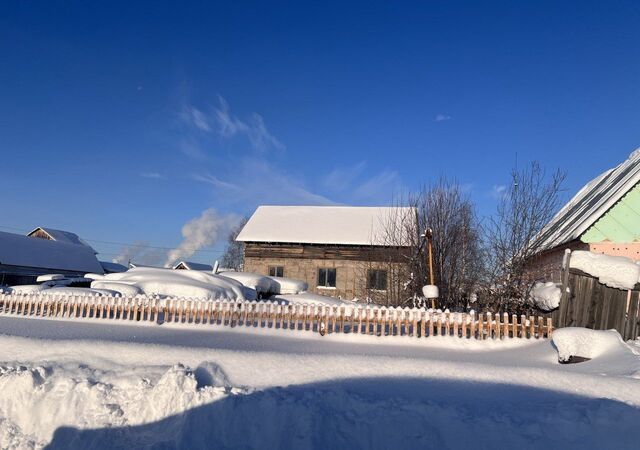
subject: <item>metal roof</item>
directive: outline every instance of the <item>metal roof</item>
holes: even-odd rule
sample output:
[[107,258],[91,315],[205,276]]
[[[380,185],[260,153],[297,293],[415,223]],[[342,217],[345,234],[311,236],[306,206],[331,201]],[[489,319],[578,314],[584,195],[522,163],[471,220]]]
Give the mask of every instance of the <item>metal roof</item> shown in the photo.
[[627,193],[640,182],[640,147],[630,154],[628,159],[617,166],[604,172],[585,185],[553,218],[543,229],[538,236],[538,242],[541,251],[547,250],[580,238],[591,226],[611,208]]
[[104,273],[103,269],[96,257],[92,248],[88,246],[59,241],[35,238],[13,233],[0,232],[0,265],[28,267],[46,269],[53,273],[59,270],[70,271],[80,273]]

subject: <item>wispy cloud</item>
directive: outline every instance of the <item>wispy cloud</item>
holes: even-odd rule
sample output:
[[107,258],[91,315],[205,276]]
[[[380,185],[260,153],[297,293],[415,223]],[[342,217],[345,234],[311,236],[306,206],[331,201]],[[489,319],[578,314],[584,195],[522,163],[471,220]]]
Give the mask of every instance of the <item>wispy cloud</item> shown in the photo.
[[[229,140],[242,136],[247,138],[253,150],[261,153],[270,150],[284,150],[285,146],[270,132],[262,116],[254,112],[246,120],[242,120],[231,113],[229,103],[219,95],[217,104],[206,112],[190,104],[183,106],[180,116],[181,120],[193,130],[203,134],[216,135],[223,139]],[[194,152],[195,144],[192,142],[188,145],[184,145],[182,151],[189,156],[193,156],[198,152]],[[192,141],[196,136],[192,136]]]
[[353,195],[356,199],[367,200],[390,200],[393,194],[400,186],[400,179],[398,173],[395,171],[384,171],[364,181],[354,189]]
[[440,113],[436,115],[434,119],[437,122],[451,120],[451,116],[441,113]]
[[155,179],[163,179],[166,177],[165,176],[157,172],[143,172],[139,174],[141,175],[140,176],[144,178]]
[[182,117],[185,122],[190,124],[194,127],[204,132],[212,132],[211,127],[209,123],[209,119],[203,112],[196,108],[190,105],[184,107],[182,114]]
[[193,179],[211,185],[217,194],[216,198],[220,203],[225,202],[231,205],[241,204],[255,206],[259,204],[287,204],[310,205],[327,205],[337,203],[325,196],[313,192],[307,188],[302,180],[262,159],[251,157],[247,157],[238,163],[232,180],[223,179],[210,173],[198,174],[194,175]]
[[262,116],[256,113],[252,113],[249,119],[244,121],[231,114],[228,102],[223,97],[218,96],[218,105],[214,110],[215,114],[214,117],[217,123],[219,135],[225,138],[232,138],[237,135],[243,135],[247,137],[254,149],[262,152],[270,148],[282,150],[286,147],[281,142],[270,133]]
[[504,185],[494,185],[491,190],[490,193],[491,197],[498,199],[502,198],[506,193],[507,189],[508,188]]
[[353,166],[345,167],[338,167],[326,175],[322,181],[323,186],[329,190],[335,192],[343,191],[351,187],[354,182],[363,172],[366,166],[366,162],[362,161]]

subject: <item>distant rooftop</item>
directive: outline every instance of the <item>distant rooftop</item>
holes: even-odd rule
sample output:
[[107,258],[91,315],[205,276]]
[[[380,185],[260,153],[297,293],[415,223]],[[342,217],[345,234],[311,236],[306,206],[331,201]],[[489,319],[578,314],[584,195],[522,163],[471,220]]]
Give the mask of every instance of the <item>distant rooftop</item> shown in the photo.
[[[393,246],[408,245],[408,230],[413,228],[416,216],[414,207],[363,207],[341,206],[260,206],[251,217],[238,236],[236,241],[247,242],[295,243],[318,244]],[[402,231],[398,233],[392,233],[396,238],[388,239],[389,233],[394,228]]]

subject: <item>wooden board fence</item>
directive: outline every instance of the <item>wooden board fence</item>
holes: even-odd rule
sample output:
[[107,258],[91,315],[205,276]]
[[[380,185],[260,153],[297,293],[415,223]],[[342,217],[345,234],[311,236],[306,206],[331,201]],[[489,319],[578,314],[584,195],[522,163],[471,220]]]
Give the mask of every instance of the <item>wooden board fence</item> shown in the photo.
[[433,310],[355,305],[285,304],[267,301],[213,301],[179,298],[161,299],[157,297],[138,296],[134,297],[61,295],[36,293],[32,294],[0,294],[0,313],[15,316],[78,319],[113,320],[158,323],[172,323],[237,327],[255,327],[294,331],[311,331],[326,334],[348,333],[381,336],[407,336],[417,338],[437,336],[450,336],[469,339],[539,338],[550,338],[553,328],[551,318],[518,316],[505,313],[474,313],[442,312]]

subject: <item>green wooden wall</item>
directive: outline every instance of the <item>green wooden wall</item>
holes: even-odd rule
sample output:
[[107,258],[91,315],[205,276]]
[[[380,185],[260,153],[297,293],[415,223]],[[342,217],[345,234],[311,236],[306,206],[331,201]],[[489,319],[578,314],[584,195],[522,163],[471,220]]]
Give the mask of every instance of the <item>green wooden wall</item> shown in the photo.
[[583,234],[580,239],[585,243],[593,243],[605,241],[616,243],[630,243],[636,241],[640,241],[640,184],[638,184],[630,191]]

